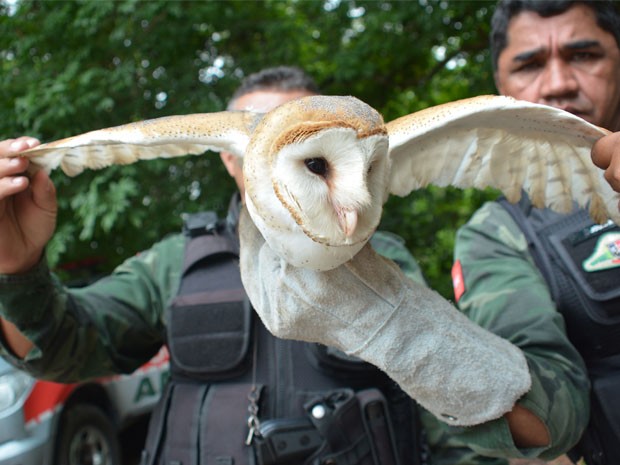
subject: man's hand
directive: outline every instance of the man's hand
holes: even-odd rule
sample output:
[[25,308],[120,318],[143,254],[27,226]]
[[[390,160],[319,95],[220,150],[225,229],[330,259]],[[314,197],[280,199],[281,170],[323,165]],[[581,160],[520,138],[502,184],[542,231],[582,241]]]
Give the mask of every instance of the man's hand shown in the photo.
[[[603,137],[597,141],[592,150],[592,159],[595,165],[604,170],[605,170],[604,177],[615,191],[620,192],[620,131]],[[620,210],[620,203],[618,207]]]
[[0,274],[15,274],[25,272],[34,266],[41,258],[43,251],[55,228],[57,212],[57,205],[55,187],[46,173],[38,171],[30,178],[25,174],[30,162],[25,158],[8,156],[38,145],[40,141],[29,137],[21,137],[17,139],[9,139],[0,142]]

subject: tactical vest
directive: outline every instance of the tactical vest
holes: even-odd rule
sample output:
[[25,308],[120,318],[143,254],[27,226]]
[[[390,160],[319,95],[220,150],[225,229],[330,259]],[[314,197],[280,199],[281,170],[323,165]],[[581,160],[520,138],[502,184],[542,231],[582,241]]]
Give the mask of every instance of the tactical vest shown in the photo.
[[620,346],[620,227],[610,222],[604,225],[593,224],[586,210],[576,208],[571,214],[561,215],[550,210],[533,208],[525,194],[518,204],[513,205],[502,198],[499,203],[508,211],[524,233],[531,253],[539,269],[545,278],[558,309],[564,317],[568,337],[585,361],[592,385],[591,396],[591,420],[578,447],[571,455],[575,458],[582,454],[589,465],[620,465]]
[[203,213],[189,218],[185,228],[187,239],[183,272],[179,290],[167,313],[167,336],[171,367],[170,380],[151,419],[141,465],[269,465],[273,464],[344,465],[415,465],[425,463],[426,452],[416,404],[388,377],[372,366],[320,345],[276,338],[269,333],[251,307],[240,280],[237,239],[233,224],[218,222],[213,213]]

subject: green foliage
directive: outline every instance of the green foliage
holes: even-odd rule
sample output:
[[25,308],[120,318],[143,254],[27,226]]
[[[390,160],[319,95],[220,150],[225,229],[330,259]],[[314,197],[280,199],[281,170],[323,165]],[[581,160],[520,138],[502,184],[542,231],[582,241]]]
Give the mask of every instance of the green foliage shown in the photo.
[[[0,1],[0,61],[3,83],[0,93],[0,138],[29,134],[48,141],[91,130],[159,116],[221,110],[243,76],[269,65],[290,64],[302,66],[315,77],[325,94],[352,94],[375,106],[388,120],[435,104],[494,91],[487,47],[488,25],[493,2],[474,0],[365,1],[339,0],[311,1],[171,1],[157,0],[39,1],[21,0],[11,6]],[[59,191],[60,213],[57,233],[47,250],[50,261],[57,266],[95,257],[98,268],[108,269],[167,234],[179,230],[181,212],[212,208],[223,214],[234,187],[216,155],[210,153],[199,157],[155,161],[85,173],[71,180],[61,173],[52,174]],[[446,296],[452,296],[449,275],[454,232],[483,201],[496,193],[430,188],[404,199],[394,198],[388,202],[382,226],[402,235],[420,262],[430,282]]]

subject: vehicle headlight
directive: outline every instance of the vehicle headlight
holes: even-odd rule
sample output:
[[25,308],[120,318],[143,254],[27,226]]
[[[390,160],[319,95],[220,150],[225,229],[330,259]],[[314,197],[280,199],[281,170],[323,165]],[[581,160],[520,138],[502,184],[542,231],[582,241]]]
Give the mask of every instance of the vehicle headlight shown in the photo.
[[32,377],[21,371],[14,371],[0,376],[0,413],[5,410],[13,406],[28,392],[34,381]]

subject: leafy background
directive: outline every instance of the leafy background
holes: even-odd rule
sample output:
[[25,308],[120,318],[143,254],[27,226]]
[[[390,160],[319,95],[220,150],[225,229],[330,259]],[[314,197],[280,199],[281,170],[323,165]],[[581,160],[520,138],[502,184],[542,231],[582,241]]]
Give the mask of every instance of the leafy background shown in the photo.
[[[228,98],[245,75],[267,66],[284,64],[299,65],[313,75],[325,94],[355,95],[381,111],[387,121],[414,111],[451,100],[495,92],[487,46],[488,26],[495,1],[430,1],[349,1],[345,0],[303,1],[178,1],[148,0],[48,1],[0,0],[0,53],[2,81],[0,88],[0,137],[7,138],[27,134],[49,141],[91,130],[166,115],[218,111],[224,109]],[[59,172],[52,174],[59,191],[60,213],[57,232],[48,249],[49,260],[65,278],[77,279],[83,274],[102,273],[171,232],[180,230],[181,213],[213,208],[223,214],[235,185],[225,172],[217,155],[210,153],[203,156],[153,161],[85,173],[71,179]],[[392,197],[387,204],[382,227],[400,234],[420,263],[429,282],[448,298],[452,297],[450,270],[455,231],[485,199],[494,197],[496,193],[430,187],[403,198]]]

